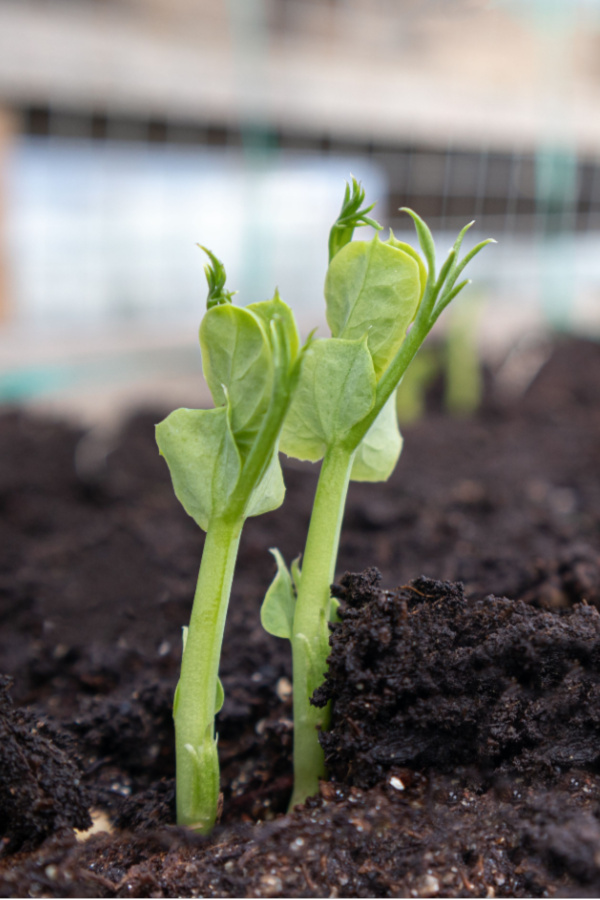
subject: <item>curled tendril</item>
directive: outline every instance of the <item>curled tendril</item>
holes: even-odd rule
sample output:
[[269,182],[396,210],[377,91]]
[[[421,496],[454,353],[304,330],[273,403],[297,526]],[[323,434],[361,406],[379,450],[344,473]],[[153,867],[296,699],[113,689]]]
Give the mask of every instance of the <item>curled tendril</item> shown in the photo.
[[204,269],[208,285],[207,306],[207,310],[219,305],[231,303],[233,297],[237,292],[225,291],[226,273],[223,263],[209,249],[199,244],[197,246],[207,254],[210,260],[211,264],[205,265]]
[[337,252],[351,240],[355,228],[368,225],[378,230],[382,230],[382,226],[375,220],[368,215],[376,204],[372,204],[361,209],[365,199],[365,190],[353,175],[351,183],[346,183],[345,193],[340,213],[330,232],[329,241],[329,257],[330,261]]

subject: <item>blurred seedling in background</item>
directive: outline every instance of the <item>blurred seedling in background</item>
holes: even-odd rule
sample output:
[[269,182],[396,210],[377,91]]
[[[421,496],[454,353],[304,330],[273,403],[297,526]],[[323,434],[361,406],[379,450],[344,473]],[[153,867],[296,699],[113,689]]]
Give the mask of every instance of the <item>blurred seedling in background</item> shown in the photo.
[[443,348],[443,360],[445,368],[445,383],[444,402],[449,414],[460,417],[472,415],[481,404],[483,389],[483,373],[477,345],[477,331],[482,310],[482,298],[474,294],[462,298],[448,318],[448,325]]
[[461,297],[458,303],[452,307],[448,316],[445,333],[437,341],[424,347],[415,358],[403,378],[397,392],[397,411],[400,425],[407,425],[419,420],[426,412],[428,395],[432,387],[441,380],[443,384],[443,406],[450,414],[457,417],[467,417],[475,413],[481,404],[483,391],[483,371],[478,349],[477,332],[483,306],[483,298],[472,293]]

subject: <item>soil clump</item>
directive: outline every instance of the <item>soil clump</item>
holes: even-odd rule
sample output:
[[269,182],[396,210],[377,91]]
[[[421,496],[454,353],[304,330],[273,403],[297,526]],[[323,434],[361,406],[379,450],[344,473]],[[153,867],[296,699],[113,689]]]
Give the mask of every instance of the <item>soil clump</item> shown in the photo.
[[333,701],[332,729],[320,737],[329,771],[339,781],[367,788],[385,779],[392,765],[452,773],[458,767],[475,767],[482,777],[507,773],[538,777],[575,767],[596,768],[600,719],[600,611],[586,602],[556,614],[523,602],[491,596],[468,600],[461,585],[421,577],[392,593],[375,587],[376,569],[359,576],[345,575],[334,591],[341,601],[340,623],[333,626],[328,674],[313,700],[318,707]]

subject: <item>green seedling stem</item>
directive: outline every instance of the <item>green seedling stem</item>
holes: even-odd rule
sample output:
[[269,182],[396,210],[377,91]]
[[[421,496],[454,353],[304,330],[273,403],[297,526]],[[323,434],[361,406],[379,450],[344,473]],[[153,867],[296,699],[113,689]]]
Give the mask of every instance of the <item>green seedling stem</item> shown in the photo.
[[318,741],[318,729],[327,730],[329,726],[329,707],[319,708],[307,702],[322,681],[325,669],[323,665],[329,654],[329,623],[331,619],[330,586],[334,579],[340,536],[354,453],[346,447],[332,446],[325,454],[315,497],[303,560],[303,566],[293,623],[292,641],[294,738],[294,788],[290,806],[296,805],[318,790],[318,781],[325,776],[323,752]]
[[208,833],[216,822],[219,800],[219,765],[216,739],[214,735],[214,719],[217,711],[218,673],[225,622],[240,538],[244,520],[225,516],[212,518],[208,526],[180,672],[174,715],[176,738],[176,799],[178,824],[187,826],[202,833]]

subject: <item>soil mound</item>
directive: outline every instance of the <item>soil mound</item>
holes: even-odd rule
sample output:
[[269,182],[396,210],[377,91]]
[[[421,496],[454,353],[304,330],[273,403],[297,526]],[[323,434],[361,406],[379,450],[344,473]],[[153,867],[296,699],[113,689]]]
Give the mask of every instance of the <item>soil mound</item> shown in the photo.
[[92,825],[88,810],[89,798],[82,784],[82,776],[77,761],[73,757],[73,742],[45,720],[28,712],[14,708],[8,694],[9,678],[0,676],[0,853],[35,847],[49,836],[65,830],[70,833],[73,828],[85,829]]
[[372,570],[358,576],[347,574],[336,587],[341,623],[333,625],[328,674],[314,701],[318,706],[333,700],[332,729],[320,736],[329,770],[340,781],[368,788],[384,778],[393,765],[450,772],[461,766],[476,767],[480,773],[507,772],[550,774],[574,767],[595,767],[599,758],[600,716],[600,614],[596,607],[584,603],[558,614],[522,602],[491,596],[481,599],[466,599],[462,585],[422,577],[394,592],[378,590]]

